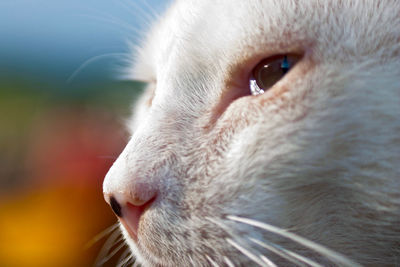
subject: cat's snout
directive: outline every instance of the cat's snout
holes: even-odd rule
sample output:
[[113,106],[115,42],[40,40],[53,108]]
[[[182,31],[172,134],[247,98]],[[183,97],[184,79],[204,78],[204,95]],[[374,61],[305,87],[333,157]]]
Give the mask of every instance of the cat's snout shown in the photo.
[[159,193],[160,182],[153,177],[141,176],[139,172],[133,171],[131,166],[125,156],[121,156],[114,164],[106,175],[103,185],[103,191],[106,202],[110,205],[112,210],[116,215],[133,240],[137,240],[141,222],[143,222],[145,213],[149,209],[160,194]]
[[124,194],[118,193],[114,195],[110,195],[105,192],[105,198],[111,207],[114,213],[115,213],[130,235],[136,241],[140,222],[142,216],[147,209],[150,208],[157,196],[157,193],[149,194],[147,198],[140,198],[136,197],[132,198],[124,196]]
[[155,148],[154,143],[150,146],[146,135],[137,134],[132,138],[106,175],[103,184],[103,190],[104,198],[120,221],[123,227],[129,235],[134,241],[138,241],[145,232],[153,217],[165,197],[165,193],[170,188],[168,166],[160,165],[155,165],[153,155],[156,153],[148,148]]
[[135,213],[135,221],[140,219],[140,217],[145,210],[145,209],[149,207],[152,202],[156,199],[157,195],[155,191],[150,192],[147,190],[145,196],[140,197],[136,196],[137,197],[133,197],[129,194],[127,197],[124,193],[119,192],[114,194],[104,193],[105,198],[107,203],[111,206],[112,211],[120,218],[124,218],[128,215],[127,213],[131,212]]

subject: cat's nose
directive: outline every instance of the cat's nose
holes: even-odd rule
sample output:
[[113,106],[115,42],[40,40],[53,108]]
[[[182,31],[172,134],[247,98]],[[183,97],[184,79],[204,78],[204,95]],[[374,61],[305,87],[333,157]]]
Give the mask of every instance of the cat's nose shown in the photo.
[[116,215],[120,218],[125,218],[130,211],[130,210],[139,216],[143,212],[139,212],[157,197],[160,185],[159,181],[147,173],[146,175],[140,175],[140,171],[135,171],[130,164],[130,160],[127,160],[126,151],[124,151],[111,167],[104,180],[103,185],[103,192],[105,200],[109,204]]
[[119,193],[113,194],[109,194],[105,193],[105,198],[111,207],[113,211],[118,217],[120,221],[124,226],[134,240],[137,240],[137,236],[139,227],[139,223],[141,218],[143,214],[151,205],[157,197],[156,193],[147,196],[149,197],[144,199],[138,198],[128,198],[123,194]]
[[105,201],[110,205],[113,212],[120,218],[133,217],[129,215],[135,214],[134,218],[135,217],[139,217],[136,219],[140,219],[140,217],[146,208],[148,208],[151,203],[155,200],[157,195],[155,191],[150,193],[150,195],[148,191],[144,198],[127,196],[123,193],[119,192],[116,193],[104,193]]
[[129,233],[133,239],[137,239],[137,235],[141,220],[146,212],[152,205],[159,195],[160,181],[151,176],[140,176],[139,172],[132,169],[129,165],[123,153],[117,160],[106,175],[103,185],[104,198]]

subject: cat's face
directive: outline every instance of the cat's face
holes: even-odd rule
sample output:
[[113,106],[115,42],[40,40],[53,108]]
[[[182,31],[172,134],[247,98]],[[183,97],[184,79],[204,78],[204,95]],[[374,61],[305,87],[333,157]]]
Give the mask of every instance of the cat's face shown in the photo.
[[[255,1],[194,1],[182,0],[174,4],[165,16],[150,33],[143,47],[138,50],[135,67],[132,71],[134,78],[149,82],[148,88],[137,105],[135,115],[129,126],[133,131],[132,138],[107,175],[103,192],[122,222],[122,230],[136,257],[146,266],[229,266],[266,264],[267,258],[276,264],[300,263],[304,261],[299,255],[322,264],[354,265],[351,260],[364,264],[389,264],[399,263],[400,219],[400,3],[396,1],[321,1],[314,0],[284,1],[271,0]],[[295,58],[288,73],[279,77],[259,95],[251,95],[251,82],[262,83],[257,77],[271,81],[270,72],[263,72],[264,63],[281,64],[286,57]],[[255,226],[236,217],[251,219],[266,224]],[[283,228],[299,236],[287,235]],[[316,244],[332,249],[327,252]],[[314,242],[309,243],[298,236]]]

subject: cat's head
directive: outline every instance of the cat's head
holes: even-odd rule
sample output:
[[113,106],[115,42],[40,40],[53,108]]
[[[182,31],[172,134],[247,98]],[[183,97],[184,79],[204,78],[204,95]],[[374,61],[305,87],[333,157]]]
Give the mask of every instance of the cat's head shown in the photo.
[[137,104],[135,114],[129,125],[133,132],[130,141],[107,175],[104,184],[105,197],[120,218],[124,234],[135,255],[144,265],[167,266],[222,266],[276,263],[283,264],[313,261],[325,264],[352,265],[356,262],[376,264],[393,263],[399,250],[400,238],[400,7],[399,1],[279,1],[275,0],[259,1],[181,1],[176,2],[148,35],[144,44],[136,53],[136,63],[131,73],[134,78],[148,82],[147,89]]

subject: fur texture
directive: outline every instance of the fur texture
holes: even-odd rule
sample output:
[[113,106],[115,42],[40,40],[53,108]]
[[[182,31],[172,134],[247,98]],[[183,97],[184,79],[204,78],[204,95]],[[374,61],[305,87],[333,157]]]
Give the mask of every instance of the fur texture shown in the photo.
[[[354,263],[375,266],[400,265],[400,2],[396,0],[378,1],[354,0],[347,1],[335,0],[216,0],[181,0],[175,2],[150,32],[141,48],[136,52],[135,65],[131,72],[132,78],[148,81],[148,88],[136,106],[135,115],[129,125],[133,132],[132,138],[109,172],[104,183],[104,193],[109,194],[121,193],[132,198],[144,198],[157,191],[157,199],[140,219],[137,243],[132,239],[122,226],[126,239],[138,260],[145,266],[232,266],[305,264],[298,259],[284,257],[273,250],[298,254],[321,265],[341,265]],[[249,96],[249,76],[254,66],[264,58],[287,53],[301,54],[303,59],[281,80],[263,95]],[[330,249],[329,253],[324,254],[282,235],[233,220],[231,216],[246,218],[284,229]],[[333,251],[339,253],[339,258],[331,258]],[[243,250],[256,256],[246,255]]]

